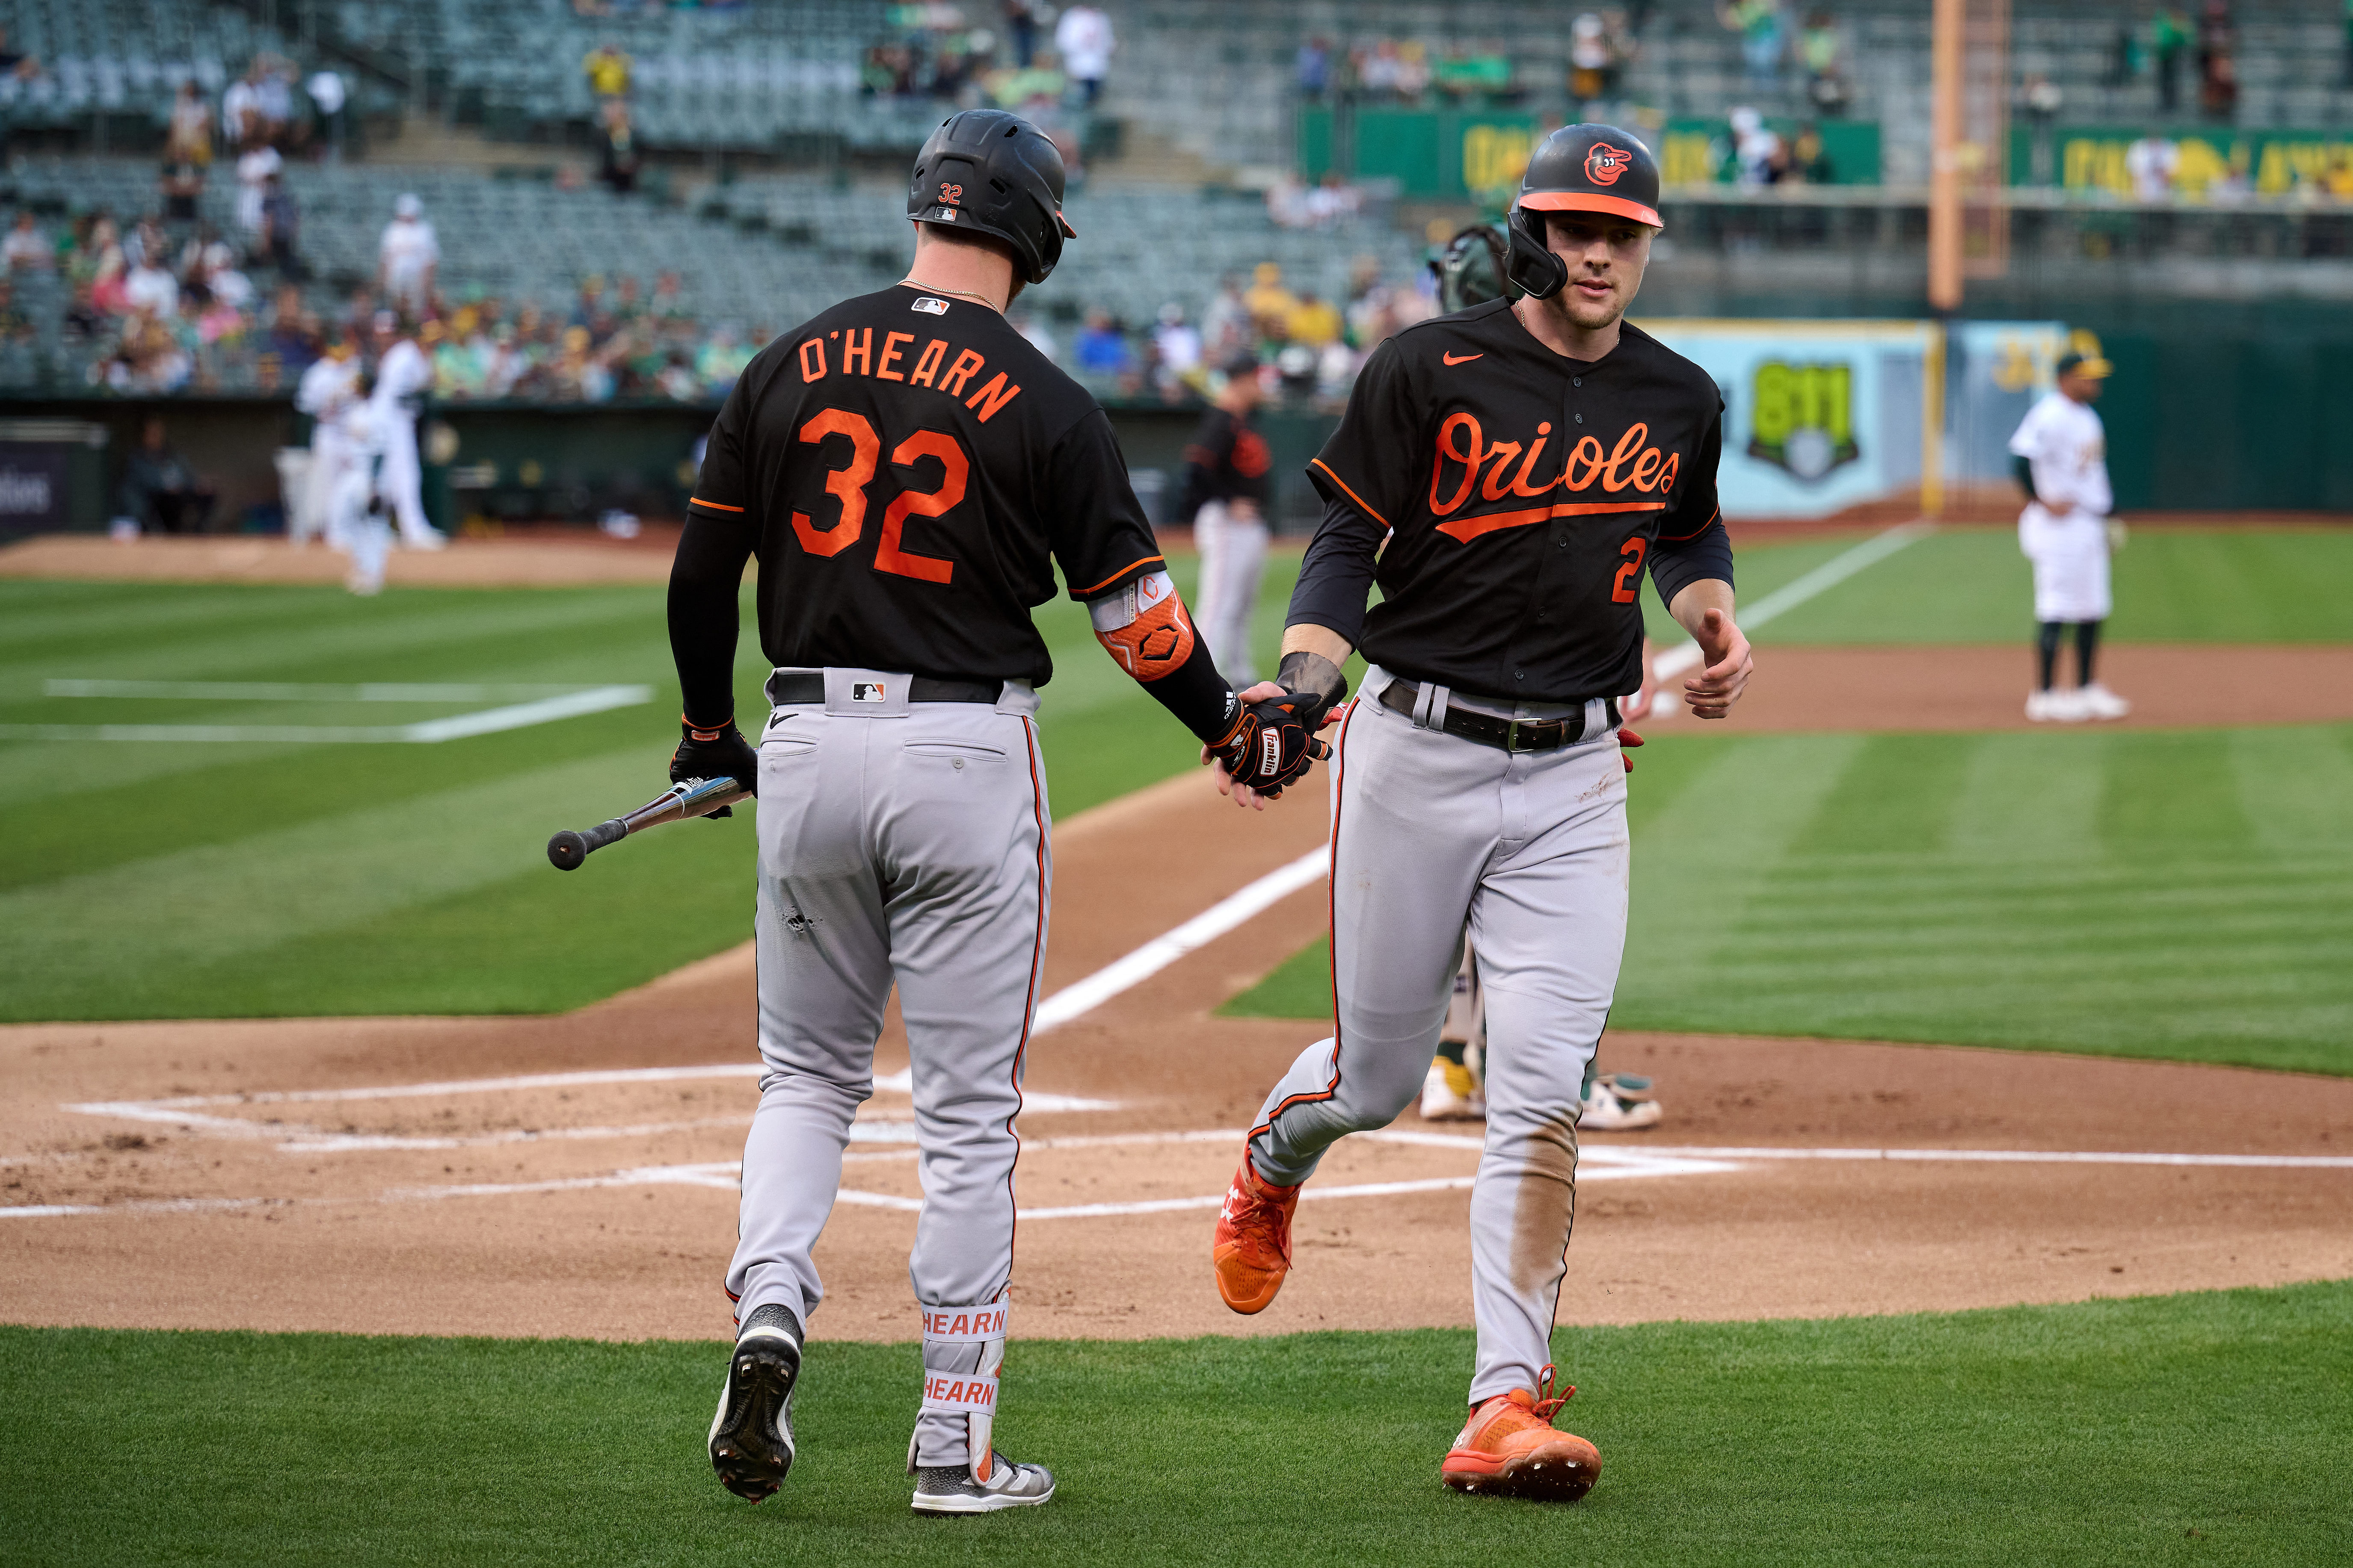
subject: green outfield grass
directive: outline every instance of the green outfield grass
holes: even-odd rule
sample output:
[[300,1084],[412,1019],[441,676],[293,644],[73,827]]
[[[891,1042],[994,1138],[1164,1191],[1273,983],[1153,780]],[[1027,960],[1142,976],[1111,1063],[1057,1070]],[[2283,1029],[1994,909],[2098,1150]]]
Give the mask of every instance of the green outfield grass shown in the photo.
[[[2149,528],[2132,531],[2126,547],[2114,558],[2115,616],[2106,626],[2111,638],[2139,641],[2339,642],[2353,637],[2353,528],[2328,531],[2253,528],[2192,531]],[[1784,615],[1759,632],[1759,641],[1786,643],[1975,643],[2031,640],[2033,627],[2031,571],[2011,529],[1951,528],[1937,531]],[[1735,563],[1739,598],[1748,604],[1853,546],[1859,535],[1742,550]],[[1682,635],[1651,594],[1644,598],[1653,637],[1679,638]]]
[[[385,724],[489,706],[64,699],[42,695],[48,679],[202,681],[643,683],[656,693],[645,705],[441,744],[0,742],[0,1020],[550,1011],[580,1005],[745,939],[751,931],[751,819],[679,825],[561,875],[543,855],[550,833],[606,819],[658,794],[675,737],[676,694],[659,588],[389,592],[371,601],[321,588],[0,582],[0,723]],[[1083,607],[1060,600],[1039,612],[1058,666],[1039,719],[1055,814],[1065,816],[1194,765],[1198,747],[1094,643]],[[1296,556],[1273,557],[1258,630],[1270,670]],[[741,712],[758,711],[761,676],[748,607],[737,681]]]
[[2343,1283],[1932,1316],[1561,1331],[1554,1353],[1581,1390],[1559,1422],[1596,1441],[1606,1466],[1598,1489],[1574,1508],[1458,1497],[1439,1486],[1435,1468],[1459,1420],[1471,1336],[1458,1331],[1017,1345],[1008,1364],[1002,1446],[1056,1468],[1060,1493],[1046,1508],[966,1521],[912,1517],[902,1467],[919,1368],[913,1346],[815,1345],[798,1407],[802,1455],[782,1494],[754,1509],[721,1491],[702,1452],[724,1352],[716,1345],[0,1330],[0,1389],[11,1415],[0,1452],[0,1500],[11,1563],[801,1563],[1458,1564],[1467,1562],[1706,1563],[2341,1563],[2353,1515],[2338,1458],[2353,1409],[2353,1288]]
[[[1630,780],[1634,879],[1627,961],[1610,1021],[1617,1027],[1816,1035],[2034,1047],[2353,1073],[2353,725],[2246,730],[1653,738]],[[1323,1018],[1331,1012],[1327,952],[1320,940],[1227,1006],[1233,1013]]]

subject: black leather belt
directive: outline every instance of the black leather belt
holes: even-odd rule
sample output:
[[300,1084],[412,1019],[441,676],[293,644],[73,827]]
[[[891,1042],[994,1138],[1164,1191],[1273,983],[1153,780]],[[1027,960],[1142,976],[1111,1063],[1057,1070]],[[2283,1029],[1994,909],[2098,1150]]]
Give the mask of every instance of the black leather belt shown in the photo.
[[[936,679],[914,676],[907,681],[907,700],[913,703],[949,702],[995,704],[1000,698],[1004,683]],[[825,676],[821,672],[778,673],[771,675],[765,688],[771,703],[776,707],[825,702]]]
[[[1579,743],[1588,739],[1586,724],[1588,709],[1573,717],[1556,720],[1510,720],[1459,707],[1449,702],[1440,728],[1448,734],[1512,752],[1540,752]],[[1392,679],[1377,699],[1383,707],[1410,717],[1417,706],[1421,689],[1416,683],[1400,679]],[[1620,721],[1614,700],[1606,703],[1606,727],[1614,729]]]

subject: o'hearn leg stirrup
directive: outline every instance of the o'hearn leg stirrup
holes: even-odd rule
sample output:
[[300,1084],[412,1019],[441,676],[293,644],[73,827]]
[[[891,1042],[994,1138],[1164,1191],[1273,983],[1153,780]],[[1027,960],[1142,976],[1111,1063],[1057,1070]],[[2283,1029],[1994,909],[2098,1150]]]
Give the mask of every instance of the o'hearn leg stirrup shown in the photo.
[[[980,1512],[1043,1503],[1053,1495],[1054,1478],[1040,1466],[1013,1463],[993,1449],[993,1430],[1006,1339],[1007,1302],[1000,1300],[974,1306],[926,1306],[922,1309],[925,1367],[921,1413],[964,1416],[967,1434],[964,1465],[920,1466],[920,1424],[909,1445],[908,1473],[919,1478],[912,1506],[919,1511],[952,1513]],[[934,1346],[945,1351],[966,1345],[980,1346],[977,1370],[965,1373],[933,1367]]]

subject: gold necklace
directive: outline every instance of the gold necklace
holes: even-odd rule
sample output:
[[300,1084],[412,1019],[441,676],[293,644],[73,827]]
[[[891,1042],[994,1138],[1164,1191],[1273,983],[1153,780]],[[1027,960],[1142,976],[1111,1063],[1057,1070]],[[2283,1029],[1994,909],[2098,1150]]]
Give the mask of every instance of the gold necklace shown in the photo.
[[985,294],[920,283],[911,278],[902,278],[900,281],[901,285],[933,292],[956,295],[979,302],[1002,314],[1004,309]]

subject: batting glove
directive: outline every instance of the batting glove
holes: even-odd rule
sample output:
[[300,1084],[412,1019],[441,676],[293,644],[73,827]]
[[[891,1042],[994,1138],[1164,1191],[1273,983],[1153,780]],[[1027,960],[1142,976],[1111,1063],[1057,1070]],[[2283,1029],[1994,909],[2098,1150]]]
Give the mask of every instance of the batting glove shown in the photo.
[[[747,795],[756,795],[758,755],[732,720],[718,727],[699,727],[681,718],[681,740],[670,760],[669,774],[673,784],[733,776]],[[708,814],[712,819],[733,816],[731,805]]]

